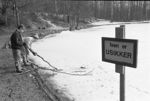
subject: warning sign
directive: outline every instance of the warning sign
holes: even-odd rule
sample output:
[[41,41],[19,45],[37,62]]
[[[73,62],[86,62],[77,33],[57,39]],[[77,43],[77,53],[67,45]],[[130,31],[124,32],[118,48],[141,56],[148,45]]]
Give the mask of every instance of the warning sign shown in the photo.
[[135,67],[136,67],[137,63],[137,40],[126,39],[110,38],[102,37],[102,60],[108,62],[114,63],[126,66]]

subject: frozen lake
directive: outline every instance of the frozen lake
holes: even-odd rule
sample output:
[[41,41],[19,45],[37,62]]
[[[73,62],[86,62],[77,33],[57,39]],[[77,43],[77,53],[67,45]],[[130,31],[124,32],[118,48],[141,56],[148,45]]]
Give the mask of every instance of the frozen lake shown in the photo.
[[[107,63],[102,61],[101,43],[101,37],[115,37],[115,27],[119,27],[119,25],[110,25],[108,26],[99,26],[91,28],[74,31],[64,31],[54,37],[48,36],[41,40],[40,40],[33,44],[32,48],[39,54],[43,57],[53,65],[57,67],[62,69],[67,72],[70,72],[74,70],[80,70],[81,65],[88,70],[94,68],[92,75],[82,76],[74,76],[63,74],[58,74],[51,78],[56,84],[58,88],[63,90],[65,93],[76,101],[119,101],[119,74],[115,72],[115,65],[111,63]],[[125,31],[127,39],[138,39],[138,59],[137,68],[126,67],[126,101],[150,101],[150,67],[149,69],[150,64],[149,60],[150,56],[149,52],[150,52],[150,23],[144,23],[142,24],[129,24],[125,25]],[[43,66],[50,68],[48,65],[38,58],[33,58],[38,65]],[[97,21],[96,25],[100,25],[101,23]]]

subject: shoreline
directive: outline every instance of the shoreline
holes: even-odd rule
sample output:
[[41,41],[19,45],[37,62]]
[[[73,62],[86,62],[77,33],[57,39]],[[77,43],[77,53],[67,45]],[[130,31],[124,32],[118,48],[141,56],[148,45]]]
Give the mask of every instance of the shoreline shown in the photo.
[[[52,76],[49,76],[49,80],[47,80],[46,75],[49,75],[46,73],[42,73],[42,70],[39,70],[38,72],[41,77],[42,79],[43,77],[43,81],[45,81],[46,86],[51,90],[52,94],[53,95],[55,95],[52,97],[56,97],[56,95],[59,100],[57,101],[74,101],[74,98],[70,97],[72,96],[65,95],[65,94],[62,89],[57,88],[57,84],[55,84],[53,80],[50,79],[53,77],[53,75],[49,74],[50,75]],[[43,39],[48,36],[53,35],[51,36],[58,34],[59,34],[63,31],[65,31],[69,30],[69,28],[65,28],[60,30],[50,31],[49,30],[47,31],[52,33],[46,34],[48,33],[45,34],[36,41]],[[88,25],[80,26],[80,29],[77,30],[83,29],[86,29],[91,27],[95,27],[94,26],[90,24],[86,24]],[[58,74],[56,74],[54,72],[54,76]],[[46,28],[45,32],[47,30]],[[74,29],[73,31],[75,31]]]

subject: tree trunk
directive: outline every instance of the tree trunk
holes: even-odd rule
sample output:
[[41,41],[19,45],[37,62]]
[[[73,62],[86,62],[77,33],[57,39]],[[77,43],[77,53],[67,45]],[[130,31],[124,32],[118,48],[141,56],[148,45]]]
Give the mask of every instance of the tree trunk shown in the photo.
[[95,0],[95,8],[94,13],[94,17],[97,18],[97,3],[99,3]]
[[127,14],[128,18],[128,21],[132,20],[130,19],[131,13],[131,4],[130,3],[132,2],[128,1],[128,14],[127,12],[128,16]]
[[8,19],[7,10],[6,8],[5,19],[5,25],[8,25]]
[[77,8],[75,20],[76,22],[75,29],[78,29],[79,23],[80,10],[80,3],[81,2],[77,1],[76,8]]
[[4,20],[4,24],[7,25],[8,24],[7,13],[8,6],[7,5],[8,2],[7,2],[3,0],[1,1],[2,5],[1,13],[4,19],[2,20]]
[[113,22],[114,10],[114,6],[113,8],[114,3],[115,2],[111,1],[111,22]]
[[143,10],[144,20],[147,20],[147,2],[145,1],[143,1]]
[[57,0],[55,0],[55,11],[56,17],[58,15],[58,11]]
[[14,2],[14,7],[16,19],[16,23],[18,27],[20,25],[19,12],[19,11],[16,4],[16,0],[12,0],[14,1],[13,4]]

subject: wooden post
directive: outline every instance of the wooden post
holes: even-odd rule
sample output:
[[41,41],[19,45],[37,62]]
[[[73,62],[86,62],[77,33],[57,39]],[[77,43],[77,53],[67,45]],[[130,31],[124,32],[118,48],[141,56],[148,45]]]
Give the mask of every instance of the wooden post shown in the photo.
[[[119,73],[120,73],[120,101],[125,101],[125,67],[121,65],[116,64],[116,72]],[[116,31],[116,38],[121,38],[121,39],[125,38],[125,26],[123,25],[119,26],[121,27],[117,27],[115,31]]]

